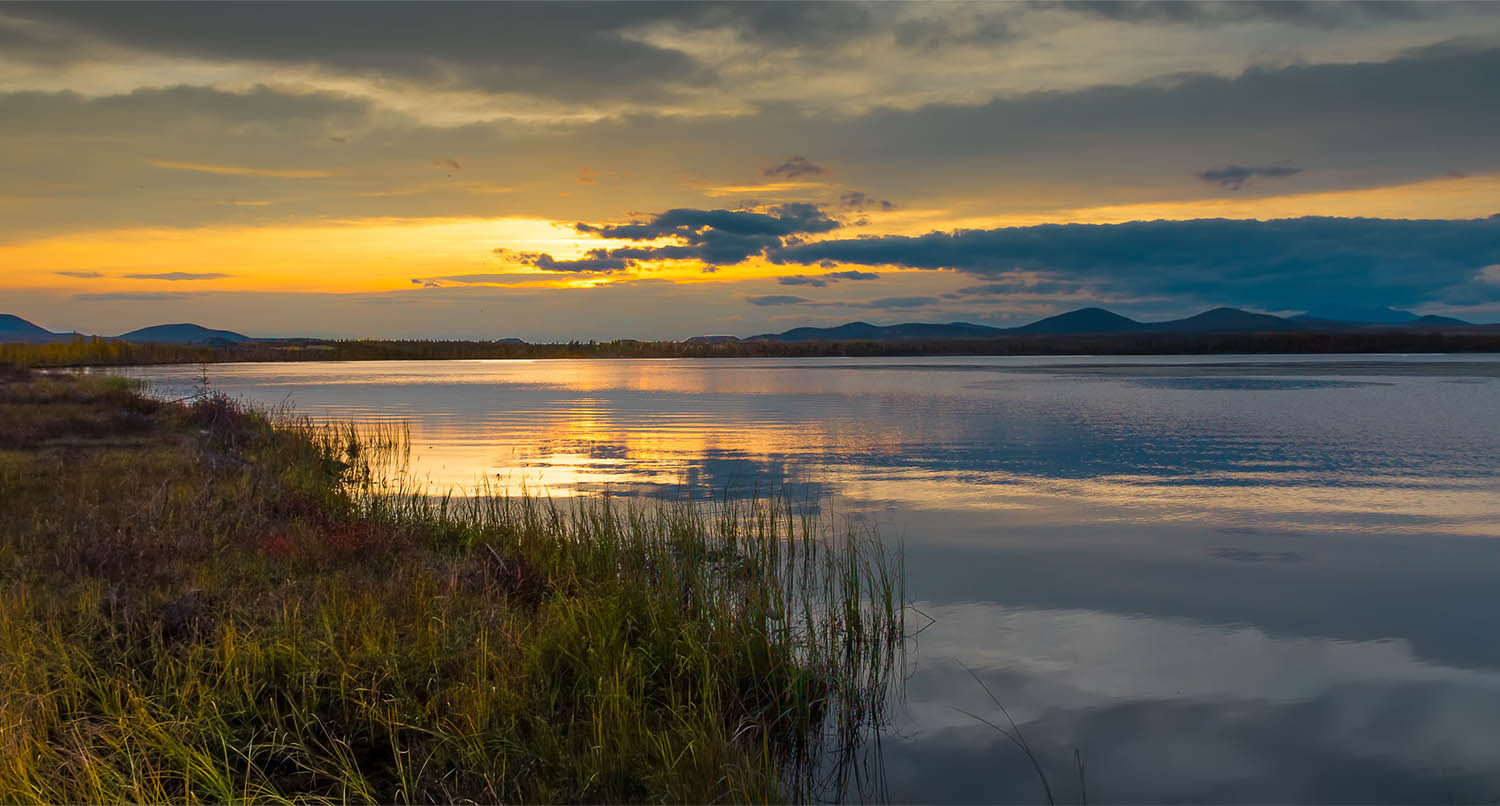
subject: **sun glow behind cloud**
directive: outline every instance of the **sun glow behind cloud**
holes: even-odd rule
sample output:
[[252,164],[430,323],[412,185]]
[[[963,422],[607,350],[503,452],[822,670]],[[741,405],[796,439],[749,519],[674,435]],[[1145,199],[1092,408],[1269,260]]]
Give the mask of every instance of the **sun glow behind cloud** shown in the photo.
[[[788,274],[789,268],[754,258],[709,272],[700,260],[649,261],[630,271],[611,273],[550,272],[524,265],[495,252],[546,253],[560,259],[578,259],[593,249],[662,244],[593,237],[576,231],[572,222],[518,217],[504,218],[370,219],[246,227],[160,228],[99,230],[0,245],[0,263],[13,267],[6,279],[14,287],[65,289],[81,293],[148,291],[169,282],[139,275],[215,275],[190,284],[196,289],[319,292],[372,292],[410,289],[416,279],[433,280],[432,285],[495,285],[541,288],[586,288],[647,277],[675,283],[733,283]],[[1190,199],[1070,209],[1043,209],[967,217],[953,209],[929,208],[877,213],[882,233],[915,235],[935,230],[1062,223],[1113,223],[1144,219],[1243,218],[1269,219],[1311,215],[1390,217],[1473,218],[1490,212],[1500,197],[1500,174],[1437,179],[1397,186],[1255,197]],[[806,237],[809,242],[848,236],[847,228]],[[231,166],[209,166],[217,173],[251,172]],[[170,281],[173,291],[183,291],[188,277]],[[842,216],[852,226],[859,213]]]

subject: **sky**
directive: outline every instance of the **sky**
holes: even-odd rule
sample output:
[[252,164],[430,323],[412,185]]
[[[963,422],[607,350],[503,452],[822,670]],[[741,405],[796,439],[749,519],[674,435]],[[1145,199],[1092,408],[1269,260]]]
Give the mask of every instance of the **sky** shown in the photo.
[[1500,323],[1500,3],[1386,2],[1245,2],[316,4],[0,4],[0,308],[55,330],[113,334],[152,324],[189,321],[261,336],[578,339],[671,339],[849,322],[962,321],[1007,326],[1094,304],[1140,319],[1165,319],[1225,305],[1272,313],[1386,307]]

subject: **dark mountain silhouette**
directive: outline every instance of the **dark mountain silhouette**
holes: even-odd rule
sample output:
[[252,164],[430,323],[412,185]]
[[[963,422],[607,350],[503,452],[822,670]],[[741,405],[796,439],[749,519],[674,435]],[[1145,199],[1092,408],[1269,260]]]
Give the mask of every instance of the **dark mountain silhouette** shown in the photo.
[[49,331],[29,321],[10,314],[0,314],[0,342],[18,342],[36,344],[69,342],[80,335],[75,333],[58,333]]
[[1457,318],[1434,315],[1423,315],[1402,323],[1400,327],[1461,327],[1472,326],[1472,323]]
[[843,325],[825,328],[815,327],[800,327],[777,334],[763,334],[750,337],[745,341],[772,341],[789,342],[812,341],[893,341],[980,338],[1004,333],[1003,329],[961,322],[945,324],[909,323],[887,326],[878,326],[863,322],[852,322]]
[[[728,344],[744,342],[857,342],[979,341],[1007,336],[1097,336],[1143,334],[1218,334],[1311,331],[1374,331],[1413,330],[1444,331],[1456,328],[1490,328],[1499,326],[1478,326],[1456,318],[1433,315],[1421,316],[1391,309],[1342,309],[1363,319],[1359,321],[1331,319],[1307,313],[1286,318],[1225,307],[1216,308],[1190,317],[1160,322],[1140,322],[1095,306],[1052,316],[1019,327],[1001,328],[964,322],[940,323],[906,323],[884,326],[858,321],[831,327],[799,327],[780,333],[761,334],[743,339],[725,335],[698,336],[685,341],[690,344]],[[318,339],[255,339],[236,332],[185,323],[146,327],[112,338],[131,343],[220,346],[254,343],[322,344]],[[14,315],[0,314],[0,342],[55,343],[88,337],[78,333],[54,333]],[[520,339],[501,339],[498,344],[526,345]],[[1401,321],[1371,322],[1372,316]]]
[[7,341],[41,342],[50,341],[60,334],[55,334],[33,323],[10,314],[0,314],[0,340]]
[[[743,341],[805,342],[814,341],[902,341],[980,339],[1004,335],[1081,335],[1151,333],[1171,334],[1250,333],[1274,331],[1298,331],[1397,328],[1420,328],[1435,329],[1472,326],[1469,322],[1449,317],[1416,315],[1389,309],[1364,309],[1364,314],[1383,316],[1388,319],[1403,317],[1397,322],[1350,321],[1325,318],[1305,314],[1286,318],[1225,307],[1216,308],[1187,318],[1156,322],[1140,322],[1096,306],[1053,316],[1019,327],[1004,329],[969,323],[932,324],[912,323],[884,326],[857,321],[834,327],[799,327],[777,334],[763,334],[747,338]],[[692,343],[737,341],[731,337],[705,336],[687,340]]]
[[116,337],[120,340],[135,343],[188,344],[233,344],[249,342],[255,340],[241,334],[229,331],[208,329],[197,324],[181,324],[161,325],[139,329]]
[[1252,332],[1269,330],[1299,329],[1298,323],[1272,315],[1253,313],[1234,308],[1220,307],[1187,318],[1146,324],[1142,329],[1157,332]]
[[1099,307],[1089,307],[1046,318],[1021,327],[1010,329],[1016,333],[1061,334],[1096,333],[1106,333],[1139,330],[1145,326],[1141,323]]

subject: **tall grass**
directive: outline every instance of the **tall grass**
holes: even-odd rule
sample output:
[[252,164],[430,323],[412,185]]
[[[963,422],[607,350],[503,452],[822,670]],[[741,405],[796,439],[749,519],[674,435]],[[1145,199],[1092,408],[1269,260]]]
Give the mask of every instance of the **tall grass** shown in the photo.
[[[333,427],[257,414],[211,394],[184,406],[151,402],[109,381],[0,381],[0,418],[29,427],[0,451],[0,802],[185,801],[755,801],[865,795],[874,780],[858,749],[883,720],[903,633],[899,556],[870,534],[844,529],[773,499],[697,504],[624,502],[605,496],[560,502],[524,495],[427,496],[399,472],[409,445],[402,431]],[[68,407],[102,416],[125,405],[143,419],[132,432],[80,437],[48,419]]]

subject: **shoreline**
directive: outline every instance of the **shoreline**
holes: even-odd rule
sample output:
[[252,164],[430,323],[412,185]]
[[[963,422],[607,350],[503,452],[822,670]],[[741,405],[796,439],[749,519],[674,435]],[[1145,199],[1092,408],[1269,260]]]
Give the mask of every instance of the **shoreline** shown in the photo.
[[1500,353],[1500,325],[1448,329],[1377,329],[1360,330],[1046,335],[1014,335],[995,338],[921,341],[765,341],[722,343],[656,342],[627,340],[541,344],[468,341],[363,340],[302,342],[260,341],[212,346],[180,344],[139,344],[98,339],[48,344],[0,343],[0,363],[28,367],[113,366],[213,363],[279,363],[403,360],[503,360],[653,358],[736,359],[753,358],[983,356],[1069,356],[1439,354]]

